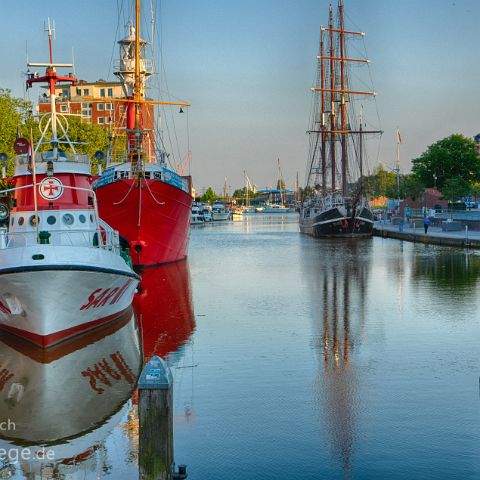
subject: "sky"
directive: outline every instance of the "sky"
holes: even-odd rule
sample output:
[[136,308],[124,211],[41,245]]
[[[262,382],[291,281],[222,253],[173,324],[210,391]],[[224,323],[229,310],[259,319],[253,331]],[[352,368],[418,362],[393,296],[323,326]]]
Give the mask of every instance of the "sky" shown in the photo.
[[[220,193],[226,176],[230,191],[243,186],[243,171],[261,188],[275,186],[278,178],[277,158],[288,187],[293,188],[297,171],[302,185],[307,162],[310,112],[312,99],[310,90],[315,78],[320,25],[327,23],[329,0],[155,0],[159,33],[155,46],[157,54],[162,53],[162,100],[179,99],[192,103],[186,115],[180,115],[175,108],[167,112],[164,133],[173,141],[173,154],[181,161],[191,149],[191,171],[195,188],[200,192],[210,186]],[[480,43],[480,0],[345,0],[346,27],[366,32],[365,41],[380,122],[378,126],[384,133],[369,153],[369,170],[381,163],[388,169],[394,169],[396,158],[396,129],[402,133],[401,171],[410,171],[411,160],[422,154],[429,145],[453,133],[461,133],[470,137],[480,132],[478,90],[480,66],[475,53]],[[15,96],[23,97],[26,51],[30,61],[45,61],[48,53],[43,21],[50,16],[56,23],[55,59],[60,62],[71,62],[73,47],[76,77],[87,80],[112,79],[112,59],[118,58],[115,42],[124,31],[126,0],[82,0],[78,2],[59,0],[1,0],[2,10],[0,88],[10,88]],[[171,118],[175,121],[177,134],[173,133]],[[29,99],[36,100],[38,93],[34,90]]]

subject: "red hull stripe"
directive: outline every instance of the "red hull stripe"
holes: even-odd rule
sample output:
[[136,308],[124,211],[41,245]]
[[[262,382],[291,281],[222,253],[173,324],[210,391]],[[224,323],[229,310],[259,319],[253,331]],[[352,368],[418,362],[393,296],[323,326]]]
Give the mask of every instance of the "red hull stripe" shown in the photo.
[[71,328],[43,336],[35,333],[20,329],[4,324],[0,324],[0,329],[4,330],[21,337],[29,341],[42,348],[49,348],[58,344],[76,335],[79,335],[108,322],[115,320],[127,312],[131,307],[128,308],[120,312],[89,322],[81,324]]
[[11,314],[11,313],[10,309],[6,306],[0,301],[0,311],[3,311],[4,313]]

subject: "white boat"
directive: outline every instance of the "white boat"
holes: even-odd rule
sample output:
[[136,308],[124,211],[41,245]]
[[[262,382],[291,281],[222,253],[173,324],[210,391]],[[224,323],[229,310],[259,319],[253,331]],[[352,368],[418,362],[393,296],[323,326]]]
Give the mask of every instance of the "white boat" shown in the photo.
[[210,222],[213,220],[212,215],[212,208],[210,205],[204,204],[201,209],[201,213],[203,217],[205,222]]
[[[109,321],[119,313],[129,308],[140,277],[132,270],[129,254],[121,248],[119,234],[99,218],[95,194],[92,189],[91,163],[87,155],[77,153],[67,134],[66,118],[55,112],[55,83],[77,83],[73,75],[63,77],[56,74],[56,67],[64,67],[69,65],[53,63],[51,52],[50,62],[42,64],[48,68],[44,78],[32,73],[27,80],[27,88],[36,83],[49,83],[51,112],[40,121],[41,135],[39,142],[34,146],[26,139],[18,138],[14,146],[17,153],[13,178],[6,180],[14,186],[0,193],[10,197],[13,205],[9,214],[7,226],[0,229],[0,327],[44,347],[49,347],[70,337]],[[52,28],[48,28],[50,47],[52,53]],[[50,147],[49,151],[41,153],[40,148],[47,143]],[[51,139],[46,138],[51,130]]]
[[212,220],[215,221],[223,221],[230,220],[231,216],[231,212],[226,209],[224,204],[219,202],[215,202],[212,206]]
[[203,225],[205,224],[205,220],[203,215],[198,205],[192,205],[191,214],[190,225]]

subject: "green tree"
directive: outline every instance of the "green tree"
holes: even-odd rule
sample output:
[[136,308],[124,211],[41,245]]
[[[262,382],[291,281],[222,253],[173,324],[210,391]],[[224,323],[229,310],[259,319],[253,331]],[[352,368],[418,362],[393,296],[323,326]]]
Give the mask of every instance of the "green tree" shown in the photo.
[[413,160],[412,172],[428,187],[432,187],[435,183],[443,194],[442,188],[447,180],[455,178],[460,178],[470,184],[480,180],[480,159],[478,154],[476,145],[474,141],[460,134],[454,134],[429,146],[427,149],[420,157]]
[[215,201],[218,197],[214,191],[211,187],[209,187],[201,198],[201,201],[211,203]]
[[443,184],[441,191],[442,195],[447,199],[453,203],[456,199],[461,198],[467,196],[471,193],[472,189],[472,185],[461,177],[453,177],[446,180]]
[[401,198],[411,198],[414,200],[420,197],[425,190],[425,186],[417,176],[413,174],[409,174],[402,177],[401,188]]

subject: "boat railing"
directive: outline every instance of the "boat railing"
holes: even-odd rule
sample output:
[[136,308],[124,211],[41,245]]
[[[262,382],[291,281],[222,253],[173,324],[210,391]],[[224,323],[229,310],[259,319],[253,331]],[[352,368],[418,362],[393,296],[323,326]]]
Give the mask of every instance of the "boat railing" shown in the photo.
[[118,254],[120,253],[119,236],[118,232],[110,228],[106,229],[102,227],[96,230],[68,229],[70,230],[49,228],[48,230],[11,231],[4,228],[0,233],[0,249],[6,249],[23,248],[40,244],[56,246],[76,247],[84,247],[107,250]]
[[[13,231],[9,230],[6,234],[2,230],[3,239],[0,243],[0,249],[4,244],[6,248],[23,247],[41,243],[58,245],[63,246],[86,246],[94,248],[100,248],[112,251],[120,254],[119,232],[113,229],[99,217],[97,200],[95,192],[91,189],[87,188],[63,185],[63,188],[68,189],[87,192],[93,199],[93,203],[94,221],[93,228],[77,229],[66,228],[56,229],[51,226],[46,230],[40,230],[40,226],[33,224],[31,230],[25,231]],[[8,189],[4,190],[0,190],[0,194],[6,194],[39,186],[41,184],[37,183]],[[39,214],[46,210],[36,210],[33,217],[37,216],[40,220]]]
[[[58,152],[57,156],[54,157],[53,151],[47,151],[45,152],[38,152],[35,157],[35,163],[49,162],[47,161],[57,162],[80,163],[89,165],[91,162],[89,156],[85,154],[61,151]],[[31,159],[28,154],[23,154],[15,156],[15,165],[19,166],[28,165],[31,163]]]

